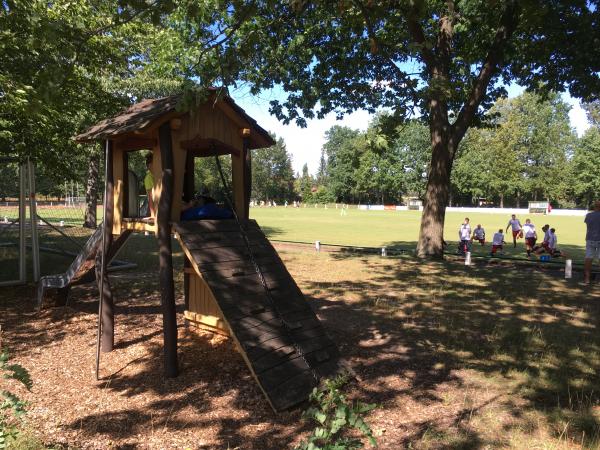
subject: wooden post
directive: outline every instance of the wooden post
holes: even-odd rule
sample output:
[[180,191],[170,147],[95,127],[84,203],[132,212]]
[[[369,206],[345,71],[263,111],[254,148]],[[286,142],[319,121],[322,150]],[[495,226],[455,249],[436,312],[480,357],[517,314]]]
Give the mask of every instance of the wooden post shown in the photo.
[[191,263],[188,257],[184,253],[184,310],[187,311],[189,310],[189,303],[190,297],[189,293],[190,287],[190,275],[189,271],[192,267]]
[[171,239],[171,211],[173,199],[173,186],[174,182],[171,128],[168,122],[159,127],[159,140],[162,170],[162,188],[158,206],[157,223],[157,234],[159,246],[159,271],[161,298],[163,313],[164,350],[164,368],[166,377],[170,378],[178,376],[177,339],[177,326],[173,274]]
[[107,272],[108,260],[108,254],[112,244],[112,238],[114,210],[114,186],[113,163],[113,142],[109,140],[106,143],[105,177],[104,209],[103,228],[104,233],[103,240],[103,245],[96,258],[96,278],[100,292],[100,301],[102,302],[101,315],[101,350],[108,353],[114,349],[114,303]]
[[243,173],[244,193],[244,207],[245,219],[249,219],[249,207],[251,196],[252,177],[251,160],[251,153],[249,149],[249,133],[243,135],[243,150],[242,155],[244,167]]
[[195,192],[194,166],[194,158],[193,154],[188,150],[186,156],[185,171],[184,180],[183,197],[184,201],[188,202],[193,200]]

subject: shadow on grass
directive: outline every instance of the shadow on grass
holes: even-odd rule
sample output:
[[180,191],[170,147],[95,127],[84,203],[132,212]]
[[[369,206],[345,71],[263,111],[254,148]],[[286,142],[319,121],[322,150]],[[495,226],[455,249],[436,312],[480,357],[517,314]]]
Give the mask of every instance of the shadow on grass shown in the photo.
[[[454,373],[461,369],[471,369],[487,377],[496,377],[514,385],[514,394],[527,402],[525,408],[544,415],[549,425],[555,424],[557,436],[568,421],[572,433],[585,442],[596,442],[600,433],[600,424],[591,409],[600,402],[600,337],[598,333],[599,295],[591,296],[572,284],[568,285],[559,277],[553,278],[540,273],[536,267],[464,267],[452,262],[422,263],[411,258],[394,259],[387,263],[377,262],[375,258],[362,258],[363,270],[372,276],[367,280],[346,280],[339,282],[315,281],[309,284],[308,290],[319,294],[311,298],[328,328],[336,334],[336,340],[344,345],[341,353],[363,362],[358,371],[365,381],[357,387],[367,401],[385,402],[406,395],[418,400],[438,402],[434,387],[443,382],[461,383]],[[391,389],[373,390],[367,386],[377,386],[377,380],[392,376],[410,378],[410,386],[397,392]],[[420,440],[431,423],[414,423],[419,431],[408,436],[402,444]],[[356,302],[328,301],[324,297],[343,298],[350,293],[360,298]],[[469,436],[469,442],[480,442],[475,446],[496,445],[476,436]],[[523,405],[508,407],[517,418]],[[333,258],[346,257],[334,253]]]
[[[361,381],[354,385],[359,397],[366,401],[387,405],[408,398],[422,405],[440,404],[444,402],[436,388],[446,382],[462,388],[465,382],[458,372],[467,368],[509,389],[512,397],[496,396],[469,407],[459,407],[441,421],[416,416],[396,425],[407,431],[392,448],[427,442],[447,448],[501,447],[508,444],[505,438],[491,439],[465,422],[491,402],[500,402],[511,415],[535,431],[537,424],[526,420],[529,411],[541,415],[559,437],[566,422],[579,440],[592,445],[598,437],[600,425],[592,410],[600,401],[600,348],[598,291],[587,292],[538,271],[537,267],[465,266],[453,262],[424,263],[409,257],[384,260],[367,256],[355,260],[362,275],[331,282],[327,269],[313,271],[310,280],[300,284],[347,359],[353,360]],[[107,390],[130,400],[149,394],[151,399],[143,408],[133,404],[86,415],[65,426],[92,440],[100,433],[114,440],[132,439],[151,428],[168,432],[189,429],[214,428],[221,447],[286,448],[300,431],[298,411],[274,416],[230,340],[216,340],[180,329],[181,376],[171,380],[163,379],[158,278],[155,271],[133,276],[124,273],[112,276],[118,301],[116,322],[119,330],[142,330],[125,336],[116,346],[121,350],[143,343],[146,355],[126,363],[136,370],[117,370],[105,375]],[[34,341],[37,348],[53,345],[65,337],[62,324],[77,315],[94,317],[97,306],[94,286],[77,287],[76,300],[70,307],[45,311],[39,318],[32,309],[19,310],[18,299],[28,295],[27,288],[16,290],[2,320],[12,326],[15,349],[25,349]],[[350,261],[350,253],[332,253],[332,263]],[[385,383],[389,378],[405,380],[403,384]],[[211,448],[211,444],[198,443],[198,448]],[[250,443],[248,430],[255,429]],[[507,434],[516,425],[508,423]],[[178,259],[176,273],[182,267]]]

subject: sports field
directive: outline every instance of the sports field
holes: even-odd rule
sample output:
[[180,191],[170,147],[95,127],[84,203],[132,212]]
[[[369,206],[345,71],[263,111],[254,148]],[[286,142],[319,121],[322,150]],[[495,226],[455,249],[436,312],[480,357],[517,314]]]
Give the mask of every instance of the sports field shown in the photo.
[[[346,246],[385,247],[397,247],[410,250],[415,248],[419,230],[421,213],[417,211],[369,211],[354,209],[347,209],[345,215],[341,215],[341,209],[319,207],[293,208],[278,207],[265,208],[256,207],[250,209],[250,216],[258,222],[270,239],[300,242],[313,243],[318,240],[323,244],[330,244]],[[577,263],[583,260],[585,243],[585,225],[581,216],[562,216],[524,215],[518,217],[523,224],[528,216],[536,226],[540,241],[543,235],[541,228],[545,223],[555,228],[558,239],[558,247]],[[54,223],[62,220],[66,225],[79,226],[83,223],[83,208],[68,208],[60,206],[38,208],[38,212],[40,216]],[[486,239],[490,242],[493,235],[500,227],[504,231],[510,217],[506,214],[483,213],[468,213],[473,230],[480,223],[486,231]],[[448,212],[446,216],[444,239],[448,242],[447,253],[456,253],[458,239],[458,230],[465,217],[464,213]],[[520,239],[516,248],[512,247],[512,237],[509,230],[504,251],[504,257],[525,257],[524,240]],[[490,250],[489,242],[483,247],[473,243],[473,255],[488,255]],[[16,217],[16,209],[3,207],[0,203],[0,221],[3,216]],[[98,208],[98,221],[102,216],[102,209]]]
[[[389,247],[396,246],[414,250],[418,236],[421,213],[417,211],[368,211],[349,208],[346,215],[341,216],[341,210],[332,208],[327,209],[310,207],[305,208],[273,207],[271,208],[251,208],[250,217],[256,220],[272,239],[315,243],[317,239],[323,244],[378,247],[385,246]],[[554,216],[532,215],[518,217],[523,224],[528,216],[536,226],[539,238],[543,238],[542,225],[548,224],[556,229],[559,248],[575,261],[581,261],[584,255],[585,239],[585,225],[581,216]],[[484,213],[468,213],[473,229],[478,224],[482,225],[486,232],[486,239],[491,240],[494,233],[501,227],[504,231],[510,217],[504,214]],[[458,230],[465,217],[465,213],[448,212],[446,216],[445,229],[445,240],[449,243],[447,251],[453,253],[457,250]],[[525,256],[523,239],[519,240],[516,250],[512,245],[512,237],[509,232],[506,241],[511,244],[504,247],[505,256]],[[473,255],[489,255],[490,247],[487,243],[485,247],[473,244]]]

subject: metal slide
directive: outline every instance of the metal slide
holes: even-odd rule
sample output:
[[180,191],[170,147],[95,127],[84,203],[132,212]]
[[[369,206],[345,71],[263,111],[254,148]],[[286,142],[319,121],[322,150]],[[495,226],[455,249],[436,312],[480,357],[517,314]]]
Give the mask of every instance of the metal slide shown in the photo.
[[[41,277],[38,284],[37,297],[37,305],[41,308],[44,298],[50,293],[57,297],[64,302],[67,296],[69,287],[82,282],[88,282],[95,279],[95,275],[94,271],[96,263],[96,256],[100,250],[102,243],[102,233],[103,227],[99,226],[90,237],[83,248],[69,267],[66,273]],[[114,240],[109,252],[109,262],[115,256],[117,252],[127,240],[132,231],[127,230]]]

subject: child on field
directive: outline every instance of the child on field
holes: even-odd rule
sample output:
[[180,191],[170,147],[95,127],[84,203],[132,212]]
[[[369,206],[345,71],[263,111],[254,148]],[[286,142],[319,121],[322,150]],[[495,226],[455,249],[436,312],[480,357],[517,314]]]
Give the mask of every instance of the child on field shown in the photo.
[[517,240],[518,238],[523,237],[523,232],[521,223],[519,219],[517,219],[515,214],[512,214],[511,219],[510,219],[506,228],[506,233],[510,227],[512,229],[513,243],[514,247],[516,248]]
[[481,224],[478,224],[476,228],[473,231],[473,236],[472,240],[474,241],[478,241],[482,246],[485,245],[485,232],[484,228],[482,228]]
[[525,237],[526,247],[527,256],[530,257],[536,242],[537,238],[537,233],[534,224],[532,224],[530,219],[526,219],[526,222],[522,229]]
[[563,252],[560,251],[557,247],[557,238],[554,227],[549,230],[548,245],[548,253],[553,256],[556,257],[565,256]]
[[458,253],[460,254],[464,254],[471,251],[471,228],[469,222],[469,218],[465,218],[463,223],[459,229],[459,241],[460,239]]
[[542,227],[542,231],[544,231],[544,236],[543,241],[540,245],[536,245],[533,249],[534,252],[539,255],[540,254],[545,253],[543,252],[551,253],[548,244],[550,232],[550,228],[549,224],[547,224]]
[[505,244],[503,230],[499,228],[499,231],[494,234],[492,244],[492,248],[490,256],[494,257],[496,253],[499,249],[502,253],[503,248],[503,244]]

